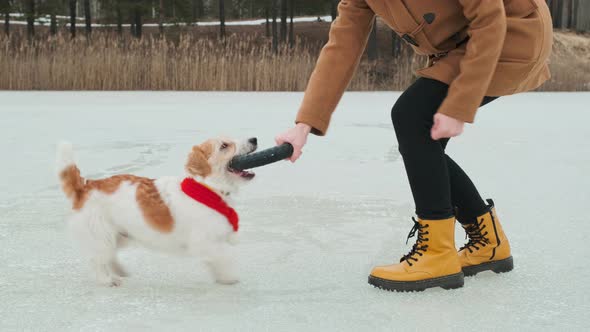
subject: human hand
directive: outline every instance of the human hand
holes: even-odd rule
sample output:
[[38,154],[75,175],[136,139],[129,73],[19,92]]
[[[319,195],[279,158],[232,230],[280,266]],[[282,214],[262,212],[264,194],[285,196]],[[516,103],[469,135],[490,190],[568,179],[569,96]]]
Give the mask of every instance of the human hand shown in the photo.
[[431,136],[433,140],[439,140],[443,138],[449,138],[458,136],[462,134],[464,129],[464,122],[460,120],[453,118],[441,113],[434,114],[434,124],[431,130]]
[[307,138],[312,128],[308,125],[303,123],[298,123],[296,126],[277,136],[276,135],[275,141],[278,146],[285,143],[290,143],[293,147],[293,155],[288,159],[294,163],[301,156],[303,147],[304,147],[307,141]]

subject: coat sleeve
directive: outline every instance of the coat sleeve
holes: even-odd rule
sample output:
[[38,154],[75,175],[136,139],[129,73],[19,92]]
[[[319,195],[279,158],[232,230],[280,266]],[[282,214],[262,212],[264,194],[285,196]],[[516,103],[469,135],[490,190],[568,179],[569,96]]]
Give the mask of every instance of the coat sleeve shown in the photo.
[[466,52],[460,63],[460,73],[450,85],[447,97],[439,108],[438,112],[466,122],[473,122],[477,111],[491,82],[503,48],[507,27],[506,17],[503,0],[459,0],[463,7],[464,16],[470,21],[468,32],[470,38],[466,47]]
[[342,0],[338,7],[339,15],[331,25],[328,42],[322,50],[305,92],[303,100],[296,119],[296,123],[305,123],[312,127],[312,133],[319,135],[325,135],[332,115],[350,82],[363,54],[373,25],[375,14],[368,6],[364,0]]

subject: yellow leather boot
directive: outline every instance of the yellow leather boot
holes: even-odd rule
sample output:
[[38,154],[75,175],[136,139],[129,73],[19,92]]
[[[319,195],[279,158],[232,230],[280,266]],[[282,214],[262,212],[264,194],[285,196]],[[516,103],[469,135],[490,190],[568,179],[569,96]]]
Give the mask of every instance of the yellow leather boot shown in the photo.
[[513,268],[513,259],[511,255],[510,244],[503,230],[496,212],[493,201],[488,199],[488,212],[480,216],[472,223],[462,225],[466,232],[469,239],[468,243],[461,247],[458,253],[463,272],[467,276],[471,276],[483,271],[491,270],[496,273],[510,272]]
[[418,233],[417,240],[412,249],[408,254],[402,257],[399,264],[375,267],[370,274],[368,282],[372,285],[379,288],[392,291],[421,291],[433,287],[441,287],[445,289],[461,288],[464,283],[464,275],[461,269],[454,241],[454,231],[455,217],[444,220],[414,220],[415,224],[410,233],[408,239]]

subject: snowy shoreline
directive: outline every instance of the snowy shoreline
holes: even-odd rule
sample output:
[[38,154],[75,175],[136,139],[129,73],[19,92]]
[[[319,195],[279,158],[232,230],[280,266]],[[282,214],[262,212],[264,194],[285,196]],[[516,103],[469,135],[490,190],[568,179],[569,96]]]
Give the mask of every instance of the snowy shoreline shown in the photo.
[[[184,22],[174,23],[163,23],[163,26],[167,27],[174,26],[219,26],[221,21],[199,21],[201,22],[188,23]],[[266,19],[258,19],[254,20],[226,21],[224,25],[231,26],[238,26],[261,25],[266,23]],[[331,22],[332,20],[331,16],[322,16],[318,17],[300,17],[294,18],[294,23],[315,22],[319,20],[322,22]],[[44,17],[36,18],[35,23],[36,26],[46,26],[50,24],[50,17],[46,14]],[[116,27],[116,24],[104,24],[92,23],[91,27]],[[22,25],[27,25],[27,21],[15,21],[11,20],[9,24]],[[160,25],[156,23],[148,23],[141,25],[145,27],[157,27]],[[77,17],[76,20],[81,21],[80,25],[84,27],[84,18]],[[14,17],[24,17],[24,14],[10,14]],[[69,17],[63,16],[58,16],[59,19],[69,19]],[[122,26],[127,27],[131,26],[131,24],[122,24]],[[69,27],[70,23],[60,25],[63,26]],[[281,18],[277,18],[277,22],[281,22]],[[4,19],[0,23],[0,24],[4,25]]]

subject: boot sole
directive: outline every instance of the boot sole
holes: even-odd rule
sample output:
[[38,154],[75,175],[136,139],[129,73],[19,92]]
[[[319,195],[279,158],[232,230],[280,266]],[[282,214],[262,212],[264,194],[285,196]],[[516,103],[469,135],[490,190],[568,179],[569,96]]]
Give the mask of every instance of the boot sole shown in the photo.
[[483,263],[477,265],[464,267],[462,270],[465,276],[473,276],[481,272],[488,271],[492,271],[498,274],[500,273],[504,273],[512,271],[514,267],[513,260],[512,256],[508,257],[508,258],[496,261]]
[[389,291],[404,292],[418,292],[423,291],[429,288],[438,287],[449,290],[463,287],[464,283],[464,272],[459,272],[459,273],[441,277],[417,281],[396,281],[379,278],[370,275],[368,279],[368,283],[374,286],[374,287]]

